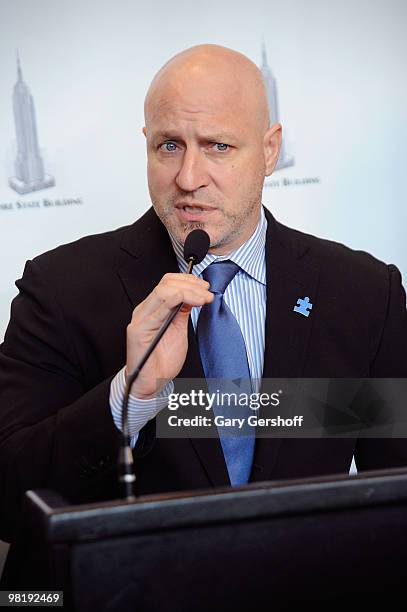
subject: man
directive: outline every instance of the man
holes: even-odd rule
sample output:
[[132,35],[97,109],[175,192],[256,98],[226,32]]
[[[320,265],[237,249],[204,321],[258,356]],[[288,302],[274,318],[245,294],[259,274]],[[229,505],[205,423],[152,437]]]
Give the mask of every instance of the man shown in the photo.
[[[153,208],[132,226],[62,246],[27,263],[23,278],[17,283],[20,293],[13,303],[11,319],[0,354],[0,387],[1,538],[11,540],[16,533],[21,502],[25,489],[46,487],[60,491],[71,503],[118,497],[116,462],[119,442],[120,406],[126,376],[135,366],[173,306],[185,303],[133,386],[130,419],[139,494],[202,488],[233,483],[227,452],[217,439],[161,439],[155,436],[155,414],[164,404],[174,378],[203,378],[208,366],[202,351],[205,335],[197,343],[199,309],[209,308],[215,298],[208,281],[182,272],[182,245],[189,231],[201,226],[209,233],[212,248],[195,273],[226,260],[239,268],[223,294],[244,339],[250,377],[407,377],[407,321],[405,295],[398,270],[363,253],[283,227],[260,205],[264,177],[272,173],[279,155],[281,125],[269,125],[266,97],[257,66],[240,54],[212,44],[189,49],[169,61],[155,77],[146,96],[144,133],[147,141],[149,186]],[[407,465],[407,446],[404,440],[310,439],[258,439],[249,458],[246,482],[347,472],[354,453],[359,470]],[[308,295],[314,307],[308,318],[293,311],[298,299]]]

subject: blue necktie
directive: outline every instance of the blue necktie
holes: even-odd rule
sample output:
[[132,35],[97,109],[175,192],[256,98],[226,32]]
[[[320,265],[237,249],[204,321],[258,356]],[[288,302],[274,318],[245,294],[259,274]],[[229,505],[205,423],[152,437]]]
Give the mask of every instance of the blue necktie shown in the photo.
[[[210,264],[204,271],[202,277],[210,283],[210,290],[215,296],[213,302],[202,307],[197,324],[197,335],[201,359],[210,392],[251,394],[251,384],[245,343],[238,323],[222,297],[227,286],[239,270],[239,266],[230,260]],[[247,425],[247,416],[253,414],[248,406],[232,404],[229,407],[225,401],[221,405],[213,405],[214,416],[221,415],[227,418],[240,417],[245,419],[245,426],[240,430],[217,426],[231,484],[236,486],[248,482],[252,465],[255,439],[254,428]],[[236,386],[236,381],[240,381],[240,387]]]

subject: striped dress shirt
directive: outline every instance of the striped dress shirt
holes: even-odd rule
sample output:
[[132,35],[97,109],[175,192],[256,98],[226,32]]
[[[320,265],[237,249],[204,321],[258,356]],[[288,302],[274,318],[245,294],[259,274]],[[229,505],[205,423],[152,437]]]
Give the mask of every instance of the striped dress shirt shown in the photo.
[[[249,239],[234,252],[226,256],[221,256],[208,253],[202,261],[194,267],[193,273],[201,278],[204,270],[215,261],[231,260],[241,268],[224,291],[224,299],[239,324],[245,342],[253,391],[258,392],[260,388],[264,359],[266,298],[266,275],[265,246],[267,222],[262,208],[260,219],[255,231]],[[173,391],[174,386],[171,380],[153,399],[141,400],[130,395],[128,409],[129,432],[132,437],[132,446],[137,441],[138,433],[147,421],[155,417],[167,404],[168,395]],[[125,387],[125,366],[112,380],[110,392],[110,406],[114,422],[117,428],[121,430],[122,404]],[[180,272],[186,272],[187,264],[183,257],[183,245],[170,235]],[[193,307],[191,311],[191,320],[195,331],[201,307]]]

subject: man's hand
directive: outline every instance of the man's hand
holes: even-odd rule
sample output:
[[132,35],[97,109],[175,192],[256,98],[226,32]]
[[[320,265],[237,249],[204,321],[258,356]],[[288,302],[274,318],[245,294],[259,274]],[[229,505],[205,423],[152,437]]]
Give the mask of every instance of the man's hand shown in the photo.
[[131,321],[127,328],[127,353],[126,376],[137,366],[148,347],[173,308],[183,302],[183,306],[174,319],[147,361],[132,388],[132,395],[140,399],[152,398],[161,390],[168,380],[175,378],[183,366],[186,357],[188,345],[187,332],[189,314],[193,306],[200,306],[212,302],[214,295],[209,290],[209,283],[191,274],[167,273],[146,299],[134,309]]

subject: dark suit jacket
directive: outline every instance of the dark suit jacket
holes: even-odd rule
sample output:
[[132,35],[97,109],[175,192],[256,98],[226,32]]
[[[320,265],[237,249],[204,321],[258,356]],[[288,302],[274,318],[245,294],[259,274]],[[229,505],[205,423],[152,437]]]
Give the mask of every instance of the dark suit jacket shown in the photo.
[[[25,490],[45,487],[58,490],[73,503],[118,497],[116,463],[120,436],[113,423],[109,406],[109,391],[112,378],[125,363],[125,334],[134,307],[144,299],[167,271],[179,271],[167,232],[151,209],[132,226],[86,238],[44,254],[27,263],[22,280],[16,282],[20,292],[13,302],[11,320],[0,353],[0,417],[1,539],[13,539],[20,505]],[[381,263],[370,255],[284,227],[266,211],[268,223],[266,247],[267,269],[267,305],[264,366],[263,377],[407,377],[407,321],[405,295],[397,268]],[[407,444],[405,440],[305,439],[257,440],[250,481],[255,481],[348,472],[354,452],[359,470],[407,465]],[[134,451],[138,493],[142,494],[212,487],[230,483],[218,439],[154,439],[154,421],[150,421],[141,433]],[[191,323],[188,354],[180,376],[191,378],[204,377]],[[293,312],[298,297],[308,295],[315,307],[308,319]]]

